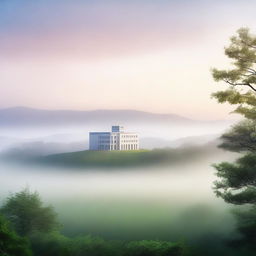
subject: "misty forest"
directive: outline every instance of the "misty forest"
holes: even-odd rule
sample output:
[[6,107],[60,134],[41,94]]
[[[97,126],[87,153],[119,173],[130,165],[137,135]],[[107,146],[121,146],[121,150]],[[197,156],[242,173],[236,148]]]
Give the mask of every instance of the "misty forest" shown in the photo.
[[[212,93],[207,100],[214,102],[216,108],[223,105],[230,107],[235,118],[205,120],[198,118],[188,118],[178,114],[160,114],[149,111],[110,108],[94,110],[47,109],[28,107],[14,107],[0,108],[0,256],[218,256],[256,256],[256,36],[249,28],[241,27],[231,36],[228,42],[221,42],[228,65],[212,67],[212,62],[207,68],[212,86]],[[121,124],[130,131],[134,131],[139,134],[139,150],[90,150],[89,133],[109,130],[111,125]]]

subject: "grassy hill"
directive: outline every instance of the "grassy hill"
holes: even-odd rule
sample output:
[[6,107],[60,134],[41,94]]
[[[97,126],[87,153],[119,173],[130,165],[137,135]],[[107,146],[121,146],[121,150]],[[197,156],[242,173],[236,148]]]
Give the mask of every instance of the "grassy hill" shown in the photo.
[[219,149],[216,148],[216,145],[210,144],[208,145],[191,147],[175,149],[160,149],[150,150],[128,151],[84,151],[51,155],[38,158],[36,160],[37,163],[63,167],[75,167],[79,168],[94,167],[128,167],[145,166],[169,164],[171,163],[188,162],[195,159],[204,158],[208,155],[212,155],[218,153]]

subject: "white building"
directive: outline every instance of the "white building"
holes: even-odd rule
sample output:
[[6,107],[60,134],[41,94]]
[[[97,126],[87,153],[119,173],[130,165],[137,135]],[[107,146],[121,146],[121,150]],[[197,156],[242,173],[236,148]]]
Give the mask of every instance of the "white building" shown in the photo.
[[124,127],[122,126],[112,126],[112,132],[90,132],[89,135],[89,150],[138,150],[139,148],[139,141],[138,134],[129,132],[124,132]]

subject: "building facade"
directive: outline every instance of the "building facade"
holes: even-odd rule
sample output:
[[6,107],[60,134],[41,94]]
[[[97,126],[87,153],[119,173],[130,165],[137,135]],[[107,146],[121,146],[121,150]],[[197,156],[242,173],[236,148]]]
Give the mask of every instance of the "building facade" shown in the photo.
[[139,139],[138,134],[129,132],[125,132],[123,126],[112,126],[112,131],[110,132],[90,132],[89,135],[89,150],[94,150],[99,151],[104,150],[108,151],[115,150],[138,150],[139,148]]

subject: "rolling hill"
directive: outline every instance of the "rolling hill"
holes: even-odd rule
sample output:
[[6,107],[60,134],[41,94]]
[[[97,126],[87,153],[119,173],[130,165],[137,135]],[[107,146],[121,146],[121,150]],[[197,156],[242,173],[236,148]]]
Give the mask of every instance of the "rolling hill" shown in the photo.
[[36,164],[54,166],[64,168],[79,168],[81,169],[94,167],[99,168],[117,167],[119,168],[144,166],[165,165],[181,163],[184,164],[187,162],[195,161],[195,159],[204,161],[209,157],[219,154],[223,154],[222,150],[217,148],[215,141],[201,146],[193,146],[174,149],[161,149],[149,150],[127,151],[83,151],[57,154],[39,157],[29,160]]

